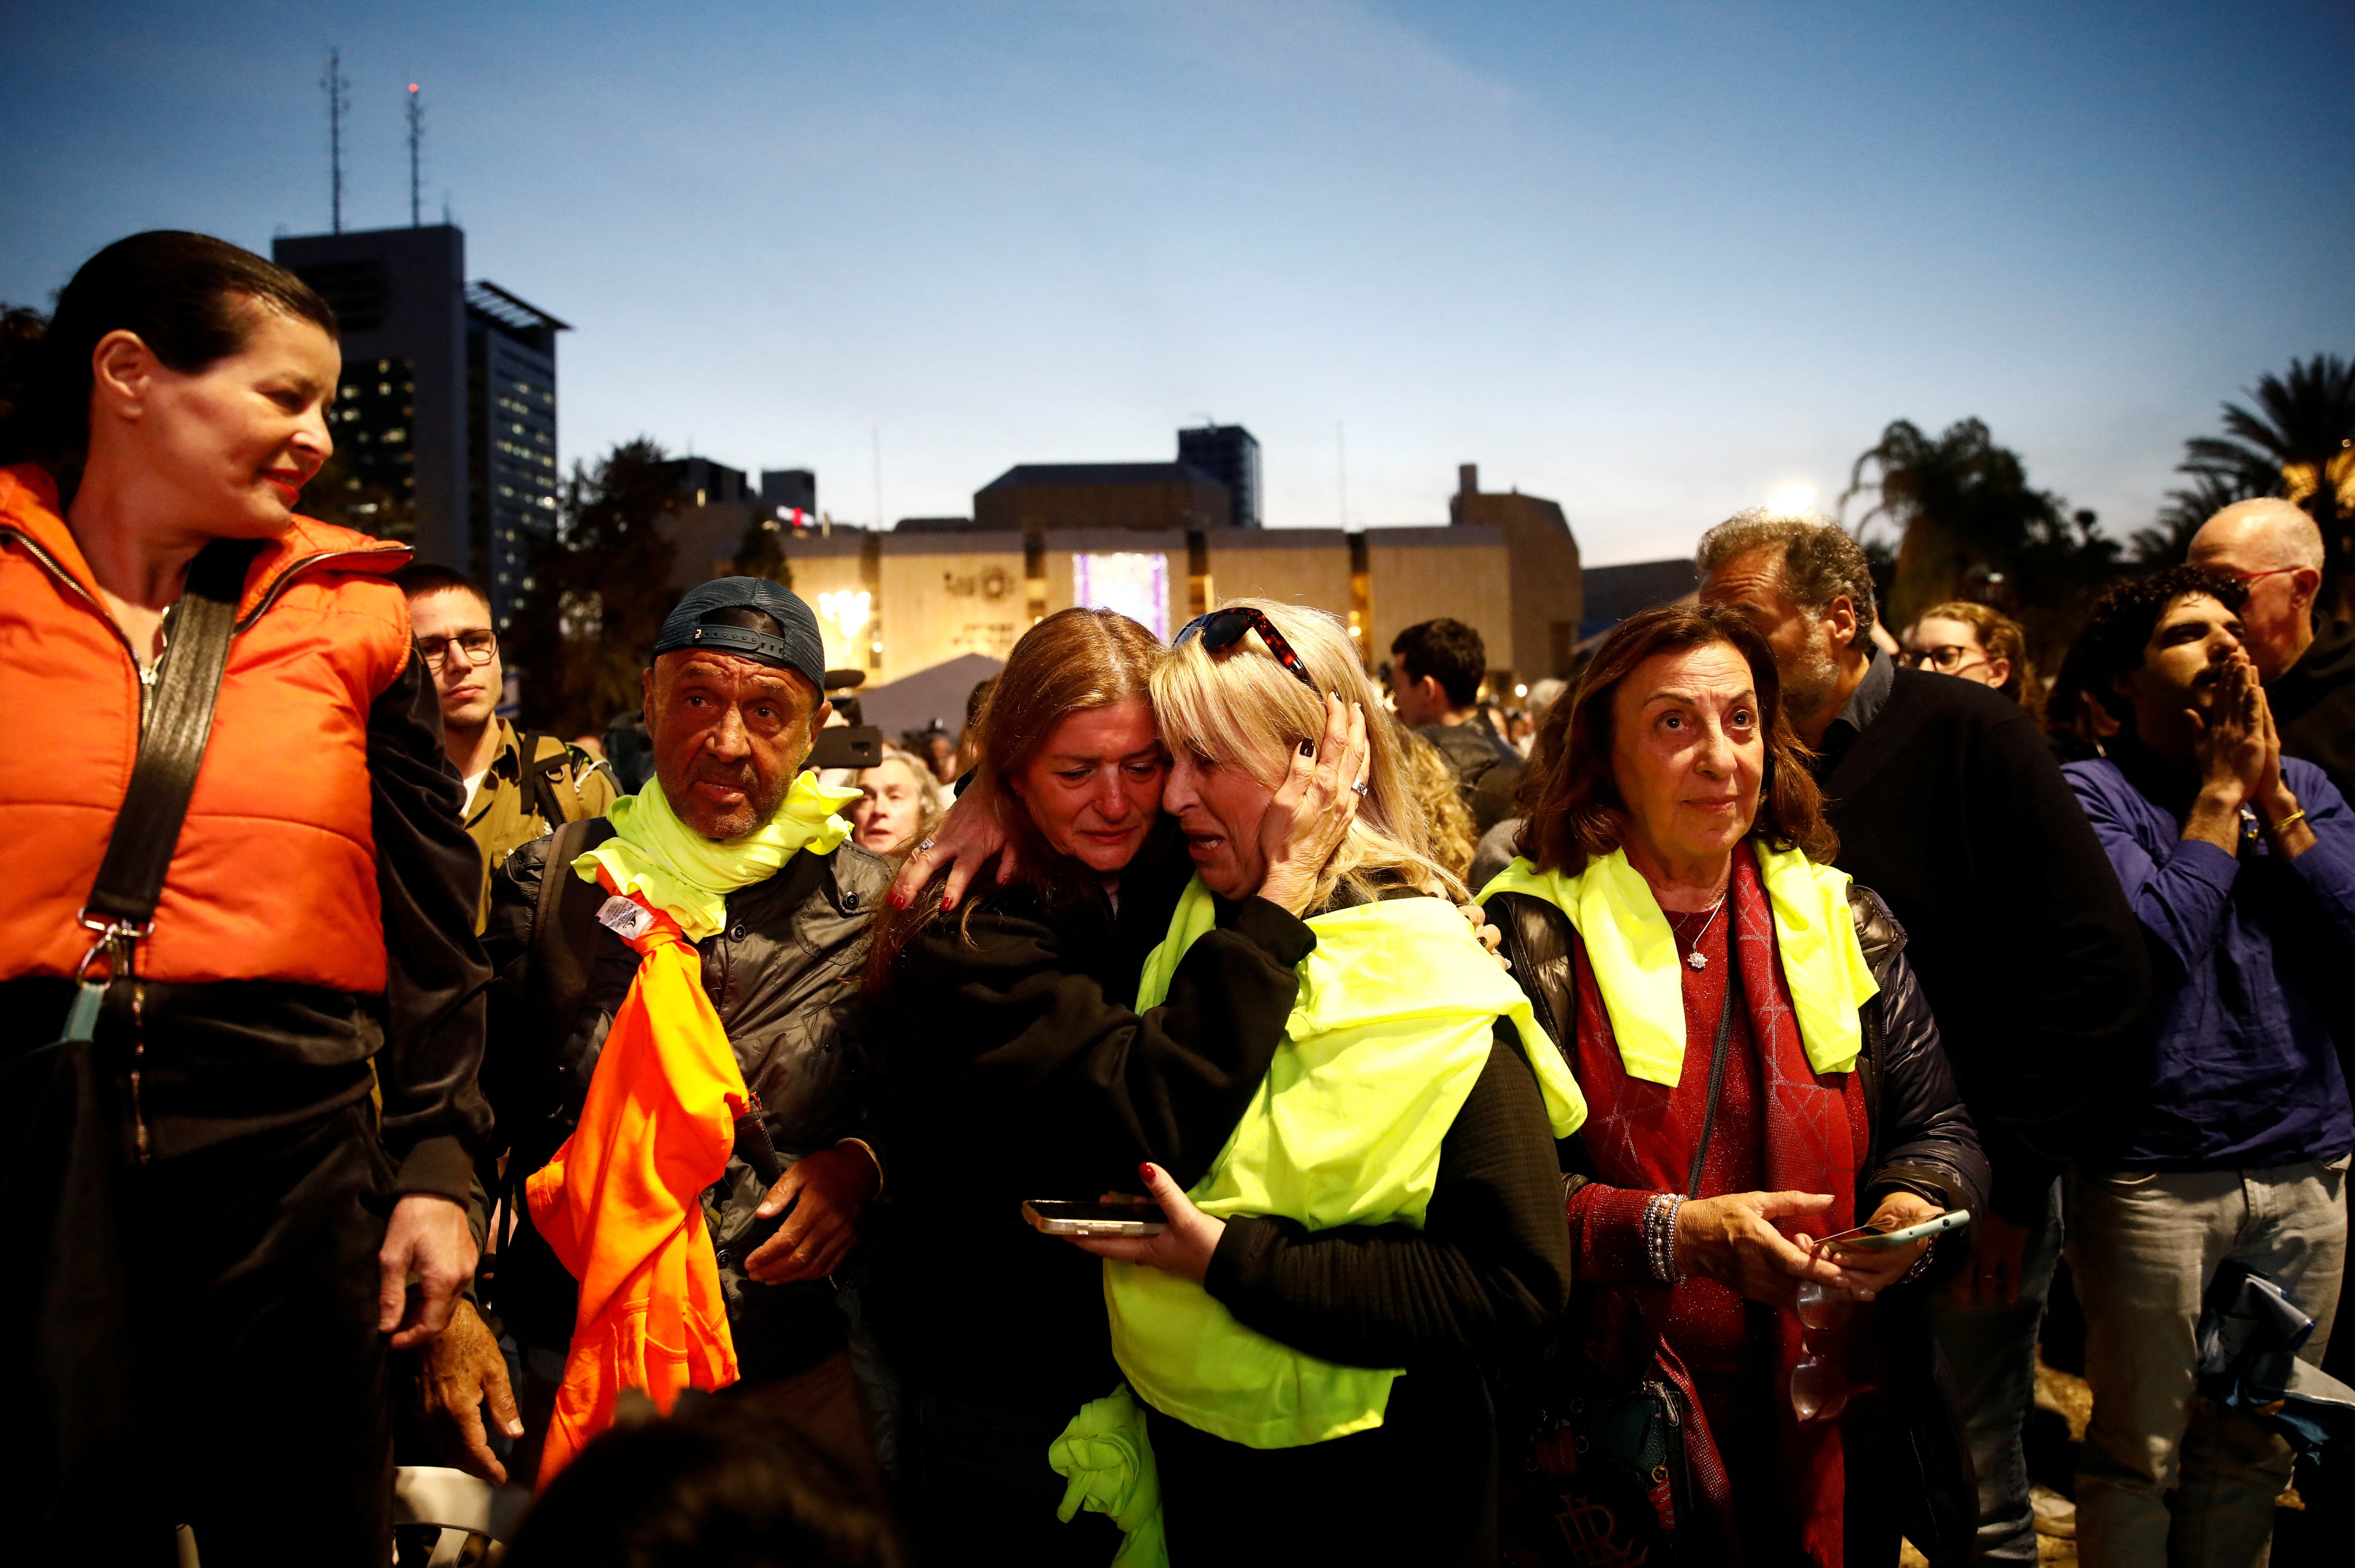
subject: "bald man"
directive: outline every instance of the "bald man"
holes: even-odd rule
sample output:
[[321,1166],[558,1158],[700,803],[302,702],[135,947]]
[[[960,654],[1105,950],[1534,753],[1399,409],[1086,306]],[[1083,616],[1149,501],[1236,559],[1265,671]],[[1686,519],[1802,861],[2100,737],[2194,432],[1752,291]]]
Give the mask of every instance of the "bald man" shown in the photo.
[[2249,596],[2242,612],[2247,651],[2255,663],[2281,737],[2283,754],[2318,763],[2344,795],[2355,788],[2355,627],[2317,615],[2325,556],[2322,536],[2313,516],[2291,502],[2269,498],[2241,502],[2222,509],[2203,524],[2190,546],[2190,563],[2243,582]]

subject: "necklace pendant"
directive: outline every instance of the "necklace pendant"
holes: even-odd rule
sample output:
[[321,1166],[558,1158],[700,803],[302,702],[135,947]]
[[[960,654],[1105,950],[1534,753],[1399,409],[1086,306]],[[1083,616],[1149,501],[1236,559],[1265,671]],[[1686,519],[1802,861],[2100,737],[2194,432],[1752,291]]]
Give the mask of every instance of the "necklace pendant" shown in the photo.
[[1696,949],[1688,954],[1686,961],[1690,968],[1697,971],[1705,969],[1710,962],[1706,955]]

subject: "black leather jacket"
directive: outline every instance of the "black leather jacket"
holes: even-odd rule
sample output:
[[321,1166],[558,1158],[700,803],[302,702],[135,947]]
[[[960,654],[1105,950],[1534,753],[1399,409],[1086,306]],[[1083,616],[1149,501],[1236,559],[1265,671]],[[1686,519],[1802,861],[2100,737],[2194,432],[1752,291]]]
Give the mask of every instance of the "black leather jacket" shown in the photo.
[[[1863,1080],[1871,1142],[1858,1178],[1857,1212],[1864,1215],[1892,1188],[1913,1189],[1951,1209],[1985,1213],[1991,1173],[1977,1134],[1959,1095],[1927,1003],[1903,956],[1906,934],[1876,894],[1851,883],[1849,902],[1864,955],[1881,989],[1859,1011],[1864,1042],[1856,1070]],[[1947,1376],[1928,1331],[1924,1287],[1961,1267],[1970,1249],[1957,1239],[1947,1242],[1924,1282],[1882,1293],[1874,1319],[1892,1397],[1884,1404],[1902,1439],[1881,1446],[1881,1458],[1895,1470],[1881,1493],[1899,1501],[1905,1534],[1940,1567],[1967,1561],[1977,1514],[1975,1476]],[[1577,1016],[1572,928],[1565,914],[1549,902],[1523,895],[1500,893],[1485,903],[1490,919],[1500,927],[1504,952],[1543,1026],[1559,1045]],[[1565,1148],[1565,1163],[1579,1161],[1574,1142]]]
[[[866,1047],[860,983],[871,919],[890,884],[890,867],[855,844],[824,854],[795,854],[776,876],[729,895],[727,928],[698,943],[705,981],[775,1149],[785,1163],[866,1130]],[[482,1081],[497,1114],[495,1152],[507,1153],[506,1185],[514,1192],[557,1151],[576,1123],[610,1025],[636,973],[638,955],[595,919],[603,891],[570,876],[542,898],[551,846],[568,861],[613,832],[602,818],[574,824],[517,850],[495,875],[485,945],[496,972]],[[730,1158],[725,1176],[702,1196],[743,1375],[749,1383],[793,1375],[842,1347],[843,1322],[826,1281],[769,1286],[744,1277],[741,1262],[778,1222],[752,1218],[766,1186],[742,1159]],[[521,1213],[518,1230],[499,1256],[493,1304],[519,1341],[558,1349],[568,1342],[574,1321],[577,1285]],[[548,932],[538,929],[544,906],[555,916]]]
[[[1870,1200],[1893,1188],[1913,1189],[1951,1209],[1984,1210],[1989,1178],[1987,1162],[1939,1042],[1936,1024],[1903,957],[1905,933],[1876,895],[1851,883],[1849,902],[1863,953],[1881,990],[1859,1010],[1864,1043],[1856,1069],[1863,1078],[1872,1144],[1860,1171],[1857,1197],[1859,1214],[1870,1211]],[[1501,927],[1505,953],[1543,1025],[1559,1046],[1575,1016],[1576,1001],[1570,922],[1560,909],[1540,898],[1502,893],[1488,900],[1486,908]]]

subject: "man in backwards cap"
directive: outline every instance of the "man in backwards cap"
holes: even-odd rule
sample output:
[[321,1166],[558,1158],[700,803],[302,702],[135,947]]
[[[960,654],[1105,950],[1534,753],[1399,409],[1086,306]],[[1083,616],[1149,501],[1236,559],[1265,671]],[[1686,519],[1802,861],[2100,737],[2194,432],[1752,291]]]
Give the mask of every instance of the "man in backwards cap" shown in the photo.
[[874,1464],[829,1277],[852,1245],[861,1207],[880,1190],[881,1169],[859,1139],[862,1054],[856,1007],[870,920],[890,880],[887,864],[851,843],[835,808],[856,794],[825,788],[801,768],[827,716],[821,635],[802,599],[768,579],[730,577],[691,589],[663,624],[643,683],[655,778],[604,818],[574,822],[515,852],[495,874],[485,946],[497,972],[482,1080],[498,1115],[483,1186],[506,1200],[488,1306],[523,1351],[525,1383],[519,1414],[491,1330],[466,1304],[421,1367],[421,1400],[453,1462],[495,1481],[508,1478],[486,1442],[480,1404],[516,1445],[517,1479],[531,1479],[575,1324],[577,1283],[533,1225],[524,1189],[574,1130],[609,1029],[637,973],[639,953],[598,917],[609,896],[598,874],[676,919],[700,956],[702,978],[757,1109],[740,1123],[724,1179],[702,1195],[743,1386],[858,1471]]

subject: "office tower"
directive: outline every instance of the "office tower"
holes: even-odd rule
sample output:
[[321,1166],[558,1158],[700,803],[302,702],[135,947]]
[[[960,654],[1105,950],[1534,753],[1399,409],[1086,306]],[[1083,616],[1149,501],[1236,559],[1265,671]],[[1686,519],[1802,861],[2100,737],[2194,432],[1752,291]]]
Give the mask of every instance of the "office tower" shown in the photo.
[[488,281],[476,281],[466,292],[469,504],[471,569],[491,590],[496,624],[504,629],[535,588],[531,573],[533,545],[555,537],[559,504],[557,456],[556,334],[568,325]]
[[814,520],[816,513],[816,483],[814,471],[803,469],[779,471],[762,470],[760,475],[760,501],[769,516],[783,517],[789,512],[798,512]]
[[455,225],[432,226],[279,238],[272,257],[318,291],[337,313],[345,368],[331,420],[346,494],[319,496],[310,504],[325,516],[414,544],[419,558],[471,571],[491,590],[496,625],[505,628],[528,592],[530,536],[553,532],[557,517],[555,334],[567,325],[495,284],[465,281],[464,235]]
[[1178,431],[1178,462],[1204,473],[1227,487],[1231,499],[1231,524],[1235,527],[1256,528],[1263,525],[1260,445],[1244,427],[1210,425]]

